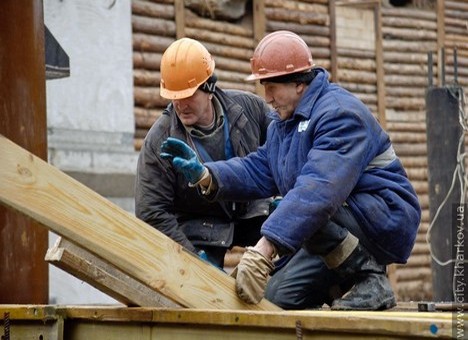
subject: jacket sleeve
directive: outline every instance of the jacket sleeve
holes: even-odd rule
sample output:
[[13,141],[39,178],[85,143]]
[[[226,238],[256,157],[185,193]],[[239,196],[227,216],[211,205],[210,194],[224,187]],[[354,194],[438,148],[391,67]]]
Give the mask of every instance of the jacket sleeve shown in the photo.
[[291,251],[299,249],[304,241],[311,237],[315,231],[326,224],[330,218],[349,196],[367,165],[376,153],[376,143],[372,143],[372,139],[366,123],[357,113],[347,112],[330,112],[323,115],[316,125],[314,131],[309,131],[309,137],[313,142],[307,154],[307,159],[296,179],[294,186],[289,190],[276,210],[269,217],[262,227],[262,234],[270,240]]
[[159,153],[162,138],[155,139],[156,132],[150,131],[141,150],[138,161],[135,188],[135,208],[136,216],[163,233],[189,250],[195,253],[195,248],[182,231],[178,227],[178,222],[173,211],[175,192],[174,186],[177,185],[176,175],[169,161],[160,158]]

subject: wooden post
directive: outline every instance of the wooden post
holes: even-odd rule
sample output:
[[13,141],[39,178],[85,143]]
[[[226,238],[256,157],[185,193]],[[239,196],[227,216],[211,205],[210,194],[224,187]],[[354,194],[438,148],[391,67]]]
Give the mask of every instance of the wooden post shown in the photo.
[[182,0],[174,0],[175,13],[176,33],[176,39],[179,39],[185,37],[185,10],[184,1]]
[[[253,0],[253,18],[254,36],[255,48],[264,36],[265,36],[266,32],[265,4],[265,0]],[[260,82],[256,80],[256,93],[263,97],[264,95],[264,89]]]
[[235,292],[235,283],[233,278],[184,249],[181,245],[62,172],[0,135],[0,202],[12,207],[29,216],[59,235],[96,255],[117,268],[127,275],[148,286],[183,307],[225,309],[279,310],[280,308],[265,300],[256,305],[249,305],[240,300]]
[[[45,61],[43,7],[42,1],[1,0],[0,5],[0,44],[1,48],[0,67],[0,133],[7,137],[44,160],[47,158],[46,102],[45,91]],[[46,229],[39,226],[38,223],[4,206],[0,206],[0,303],[37,303],[41,304],[48,303],[48,267],[43,258],[48,246],[48,234]],[[0,163],[5,161],[0,156]]]
[[336,5],[335,0],[330,0],[329,3],[330,28],[330,63],[331,81],[336,83],[338,80],[338,76],[337,53],[337,49],[336,26]]
[[381,126],[386,130],[386,99],[384,73],[383,46],[382,24],[381,7],[381,3],[379,2],[374,4],[374,12],[375,34],[375,50],[376,62],[377,84],[377,101],[378,118]]
[[445,73],[442,68],[445,64],[444,53],[441,52],[444,47],[445,41],[445,0],[437,0],[437,55],[438,79],[437,83],[439,87],[443,86],[443,78]]

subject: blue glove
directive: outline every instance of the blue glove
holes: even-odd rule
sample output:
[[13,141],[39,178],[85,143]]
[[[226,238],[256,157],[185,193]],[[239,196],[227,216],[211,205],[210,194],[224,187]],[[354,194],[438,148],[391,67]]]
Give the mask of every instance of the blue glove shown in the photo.
[[184,142],[178,139],[172,137],[168,137],[161,146],[161,151],[160,155],[163,159],[172,160],[174,167],[178,172],[182,173],[189,182],[193,184],[197,183],[203,176],[206,170],[206,168],[202,165],[193,149]]

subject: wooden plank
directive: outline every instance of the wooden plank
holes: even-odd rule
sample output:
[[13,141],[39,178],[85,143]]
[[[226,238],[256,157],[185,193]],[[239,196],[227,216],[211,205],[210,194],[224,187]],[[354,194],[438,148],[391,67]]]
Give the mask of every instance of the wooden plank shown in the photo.
[[128,306],[155,307],[169,307],[176,308],[180,306],[172,301],[167,299],[152,289],[127,275],[107,262],[103,260],[86,250],[60,237],[59,237],[54,246],[48,249],[45,257],[45,261],[71,274],[79,279],[84,281],[120,302]]
[[0,137],[0,202],[26,214],[52,231],[95,254],[116,267],[126,274],[143,283],[184,307],[223,309],[279,310],[278,307],[265,300],[257,305],[249,305],[240,300],[235,293],[235,281],[220,270],[203,261],[163,234],[65,174],[2,136]]
[[[19,325],[44,320],[35,315],[48,315],[51,321],[63,318],[68,336],[74,339],[154,339],[155,334],[164,339],[288,339],[294,338],[349,339],[402,339],[413,338],[422,339],[439,337],[444,339],[452,336],[454,317],[452,313],[444,312],[419,312],[412,310],[399,310],[372,312],[337,312],[328,310],[275,312],[216,310],[205,309],[201,310],[182,309],[130,308],[87,306],[83,307],[75,306],[56,307],[52,306],[30,306],[29,310],[35,310],[36,314],[28,313],[23,317],[15,309],[25,309],[20,306],[0,306],[0,313],[9,312],[12,316],[12,321]],[[465,322],[467,319],[466,314],[460,316],[460,321]],[[46,314],[42,309],[49,309]]]

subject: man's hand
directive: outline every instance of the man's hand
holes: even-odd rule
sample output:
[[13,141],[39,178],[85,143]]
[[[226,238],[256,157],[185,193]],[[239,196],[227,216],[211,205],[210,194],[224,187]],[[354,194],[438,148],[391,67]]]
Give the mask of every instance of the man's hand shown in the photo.
[[192,184],[198,183],[208,171],[200,162],[194,150],[184,142],[178,139],[172,137],[168,137],[161,146],[161,151],[160,156],[164,159],[171,160],[176,170],[184,175],[187,180]]
[[274,268],[274,266],[271,260],[275,252],[274,247],[271,243],[262,237],[255,247],[248,247],[237,267],[231,275],[236,278],[236,291],[239,297],[246,302],[252,304],[256,304],[260,302],[264,295],[265,289],[269,275]]

